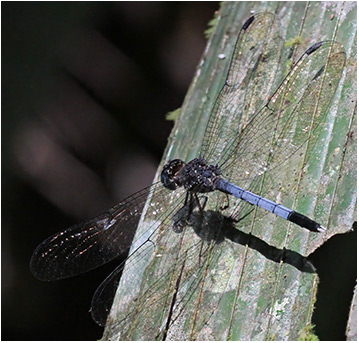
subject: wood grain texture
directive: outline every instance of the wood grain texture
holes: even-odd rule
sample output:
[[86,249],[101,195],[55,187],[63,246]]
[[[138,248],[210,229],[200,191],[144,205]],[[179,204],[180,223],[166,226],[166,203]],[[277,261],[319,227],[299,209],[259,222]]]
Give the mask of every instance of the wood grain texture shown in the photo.
[[[294,205],[295,209],[313,217],[329,229],[325,234],[310,233],[275,217],[266,216],[257,220],[250,228],[238,225],[233,232],[231,224],[217,219],[215,214],[207,212],[215,225],[228,226],[225,238],[220,242],[206,242],[189,228],[180,233],[159,231],[157,239],[143,260],[143,270],[136,277],[124,274],[104,334],[104,339],[143,340],[298,340],[311,322],[311,316],[315,302],[318,277],[306,257],[333,235],[349,231],[355,219],[356,191],[356,2],[224,2],[220,8],[219,17],[182,106],[181,113],[172,131],[159,173],[167,160],[178,158],[188,161],[198,156],[202,140],[211,109],[223,84],[236,38],[244,21],[254,13],[268,11],[276,14],[281,21],[284,42],[289,42],[283,49],[280,69],[276,78],[277,82],[286,74],[290,62],[294,62],[306,49],[317,41],[336,40],[344,46],[347,54],[347,63],[329,112],[316,140],[306,146],[305,166],[295,189],[283,199]],[[156,216],[150,213],[142,221],[139,227],[140,232],[156,222]]]

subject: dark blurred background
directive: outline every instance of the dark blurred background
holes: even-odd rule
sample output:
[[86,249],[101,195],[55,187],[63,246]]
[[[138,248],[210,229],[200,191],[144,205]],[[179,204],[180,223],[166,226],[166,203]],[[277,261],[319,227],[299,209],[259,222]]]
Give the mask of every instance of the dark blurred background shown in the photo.
[[32,252],[39,243],[50,235],[71,225],[100,213],[128,195],[151,183],[173,123],[165,120],[166,113],[180,107],[206,44],[204,32],[219,5],[215,2],[6,2],[2,6],[2,340],[93,340],[101,338],[102,329],[93,322],[88,312],[92,296],[97,287],[112,269],[111,265],[72,279],[55,282],[40,282],[30,274],[29,263]]
[[[38,244],[52,234],[106,210],[125,197],[151,183],[166,144],[173,123],[165,120],[166,113],[180,107],[206,44],[204,30],[220,5],[216,2],[7,2],[2,2],[2,334],[2,340],[95,340],[101,338],[102,329],[93,322],[89,310],[92,296],[98,286],[117,264],[113,263],[78,277],[55,282],[40,282],[31,275],[29,265],[31,254]],[[333,237],[309,257],[317,269],[320,279],[313,321],[316,325],[315,331],[322,340],[345,340],[345,328],[356,275],[356,232]]]

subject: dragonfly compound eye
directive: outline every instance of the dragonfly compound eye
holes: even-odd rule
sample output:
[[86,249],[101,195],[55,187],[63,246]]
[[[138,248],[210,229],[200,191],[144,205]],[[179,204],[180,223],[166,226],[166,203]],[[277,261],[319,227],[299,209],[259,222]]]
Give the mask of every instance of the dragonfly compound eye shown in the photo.
[[180,181],[179,174],[185,165],[185,162],[179,159],[174,159],[164,166],[161,175],[161,181],[163,185],[167,188],[171,190],[175,190],[178,187],[182,186],[181,182]]

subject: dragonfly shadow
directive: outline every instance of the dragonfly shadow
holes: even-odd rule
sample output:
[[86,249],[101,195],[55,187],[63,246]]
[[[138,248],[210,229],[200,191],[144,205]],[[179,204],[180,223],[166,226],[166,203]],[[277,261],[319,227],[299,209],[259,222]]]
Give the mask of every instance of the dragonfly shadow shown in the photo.
[[[268,259],[276,263],[282,262],[292,266],[301,272],[310,273],[315,273],[316,269],[308,259],[297,252],[283,248],[281,249],[273,246],[252,234],[241,231],[237,228],[238,221],[230,217],[223,215],[221,212],[212,210],[199,210],[191,211],[187,205],[182,207],[173,217],[173,231],[180,234],[186,225],[200,238],[200,242],[195,243],[190,248],[196,247],[197,251],[202,250],[197,255],[191,257],[198,259],[197,267],[194,269],[197,276],[191,278],[190,272],[186,276],[190,281],[185,281],[187,291],[183,294],[175,292],[174,298],[176,305],[171,309],[167,327],[165,332],[160,331],[166,338],[168,328],[175,324],[186,311],[191,311],[191,307],[190,303],[193,297],[198,297],[204,284],[203,280],[199,275],[205,274],[207,269],[205,261],[209,261],[213,251],[214,255],[223,249],[218,250],[214,248],[223,244],[226,240],[255,250]],[[201,310],[196,318],[192,318],[200,328],[208,325],[216,310],[220,305],[222,298],[209,290],[214,298],[211,301],[211,309]],[[189,258],[187,250],[183,257]],[[191,339],[196,340],[194,335]],[[178,283],[181,277],[179,276]]]
[[[194,210],[187,204],[179,209],[172,218],[172,230],[180,236],[187,229],[192,230],[200,238],[197,242],[193,241],[185,250],[180,253],[178,260],[183,262],[182,266],[189,261],[196,261],[192,267],[186,267],[186,275],[179,273],[176,278],[178,283],[185,282],[187,291],[183,293],[176,289],[172,297],[172,303],[166,327],[159,330],[157,340],[161,337],[166,337],[168,331],[187,309],[191,308],[190,303],[203,286],[201,275],[206,273],[206,262],[214,247],[221,245],[227,240],[255,250],[271,261],[278,263],[283,262],[291,265],[302,272],[315,273],[315,268],[307,258],[296,252],[288,249],[280,249],[270,245],[252,234],[244,233],[236,228],[238,222],[232,218],[225,216],[218,211],[208,210]],[[142,313],[146,313],[155,306],[159,310],[168,306],[168,292],[163,292],[164,284],[168,283],[176,272],[178,265],[174,263],[170,268],[160,274],[157,279],[146,287],[144,292],[134,301],[133,306],[127,313],[125,317],[115,317],[109,324],[110,329],[120,328],[126,338],[131,332],[132,327],[138,325],[136,317],[141,318]],[[202,313],[204,323],[208,322],[216,310],[212,310],[208,314]],[[147,320],[146,328],[158,327],[158,322],[151,323]]]
[[295,251],[284,248],[281,249],[271,245],[250,233],[246,233],[236,228],[237,221],[230,217],[225,216],[217,211],[208,210],[201,212],[193,212],[188,223],[193,227],[194,232],[203,240],[209,242],[213,241],[217,244],[221,243],[226,239],[238,244],[245,246],[255,250],[271,261],[278,263],[282,262],[291,265],[302,272],[311,273],[317,272],[314,266],[306,257]]

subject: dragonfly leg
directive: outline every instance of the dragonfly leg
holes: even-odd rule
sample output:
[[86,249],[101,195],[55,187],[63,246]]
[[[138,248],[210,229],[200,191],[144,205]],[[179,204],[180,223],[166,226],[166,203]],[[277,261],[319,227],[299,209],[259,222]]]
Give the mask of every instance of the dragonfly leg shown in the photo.
[[173,228],[174,232],[179,233],[181,233],[186,226],[190,223],[190,219],[194,209],[198,206],[201,208],[200,204],[199,199],[193,196],[193,193],[187,191],[184,206],[180,208],[177,212],[173,217]]

